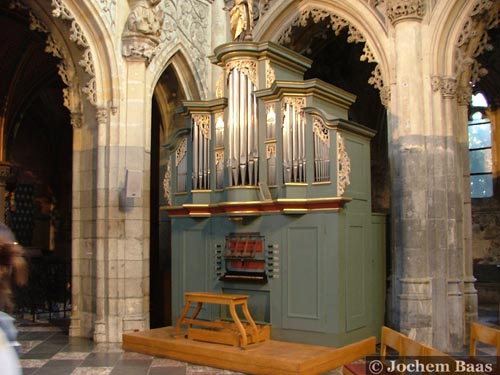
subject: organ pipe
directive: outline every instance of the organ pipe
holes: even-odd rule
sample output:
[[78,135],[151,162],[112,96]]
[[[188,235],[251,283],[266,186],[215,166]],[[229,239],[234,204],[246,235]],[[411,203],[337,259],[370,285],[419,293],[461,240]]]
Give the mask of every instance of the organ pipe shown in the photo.
[[250,76],[249,72],[236,67],[229,72],[228,86],[229,90],[228,111],[228,139],[229,143],[227,161],[230,186],[254,185],[258,185],[258,134],[257,111],[257,101],[254,92],[256,87]]

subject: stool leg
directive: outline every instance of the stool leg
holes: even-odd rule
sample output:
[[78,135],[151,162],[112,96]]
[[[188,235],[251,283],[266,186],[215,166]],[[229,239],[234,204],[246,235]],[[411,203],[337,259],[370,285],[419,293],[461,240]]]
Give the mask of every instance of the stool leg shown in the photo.
[[190,302],[186,300],[184,308],[180,316],[176,325],[176,337],[179,338],[180,338],[180,332],[182,324],[185,318],[186,317],[190,307]]
[[248,307],[247,303],[243,303],[242,306],[242,310],[246,319],[251,326],[256,336],[258,334],[258,330],[256,324],[253,319],[248,309]]
[[237,327],[240,333],[240,338],[241,346],[243,347],[247,346],[247,338],[246,331],[239,318],[236,311],[234,302],[230,302],[229,307],[231,316]]

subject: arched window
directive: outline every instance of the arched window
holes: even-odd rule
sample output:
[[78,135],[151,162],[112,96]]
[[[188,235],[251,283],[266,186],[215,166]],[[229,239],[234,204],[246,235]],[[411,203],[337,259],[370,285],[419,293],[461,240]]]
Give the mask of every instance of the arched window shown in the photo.
[[492,161],[491,142],[491,123],[486,113],[488,104],[483,94],[480,93],[473,95],[470,107],[468,132],[469,138],[470,181],[471,198],[485,198],[493,196]]

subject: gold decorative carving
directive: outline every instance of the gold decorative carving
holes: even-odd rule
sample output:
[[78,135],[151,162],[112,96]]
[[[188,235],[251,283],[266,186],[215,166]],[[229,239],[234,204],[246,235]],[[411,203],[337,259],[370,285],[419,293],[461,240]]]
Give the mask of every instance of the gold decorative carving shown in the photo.
[[269,88],[275,80],[276,79],[275,74],[275,72],[272,66],[271,65],[269,60],[266,60],[266,87]]
[[314,115],[313,116],[313,131],[324,144],[328,144],[329,140],[329,132],[322,118],[318,116]]
[[350,183],[351,162],[348,154],[346,149],[344,140],[341,134],[337,134],[338,164],[338,182],[337,186],[338,190],[338,195],[341,196],[344,194],[346,188]]
[[224,76],[223,75],[217,80],[216,84],[216,88],[215,92],[216,98],[222,98],[224,94],[223,85],[224,80]]
[[167,160],[167,162],[166,166],[167,166],[163,181],[164,196],[166,203],[166,204],[170,206],[172,202],[171,197],[171,177],[170,156]]
[[293,107],[295,107],[298,111],[302,111],[305,106],[305,98],[303,97],[284,97],[282,101],[282,107],[283,111],[282,111],[284,114],[286,104],[288,104]]
[[210,117],[209,115],[201,114],[194,114],[192,118],[193,118],[193,121],[196,125],[201,131],[202,135],[207,139],[211,139],[210,134]]
[[180,143],[176,151],[176,156],[175,163],[176,167],[178,167],[181,161],[186,157],[187,149],[187,139],[185,136]]
[[254,60],[243,59],[241,60],[231,61],[226,64],[226,71],[228,75],[233,69],[237,68],[241,72],[247,76],[256,87],[257,85],[257,62]]
[[273,143],[267,143],[266,146],[266,158],[269,159],[273,156],[276,156],[277,151],[276,148],[277,147],[275,142],[271,142]]

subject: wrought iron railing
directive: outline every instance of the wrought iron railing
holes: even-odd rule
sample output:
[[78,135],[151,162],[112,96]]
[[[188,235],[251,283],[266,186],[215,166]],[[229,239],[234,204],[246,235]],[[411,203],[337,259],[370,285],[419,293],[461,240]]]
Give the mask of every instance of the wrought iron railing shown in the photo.
[[29,265],[29,282],[27,286],[15,289],[14,294],[16,310],[16,315],[26,317],[30,317],[31,321],[44,320],[51,320],[69,317],[69,313],[71,309],[71,265],[69,260],[55,257],[48,255],[43,255],[39,257],[32,257],[28,259]]

